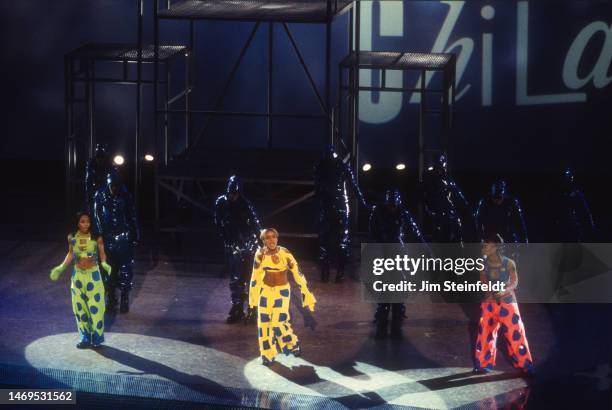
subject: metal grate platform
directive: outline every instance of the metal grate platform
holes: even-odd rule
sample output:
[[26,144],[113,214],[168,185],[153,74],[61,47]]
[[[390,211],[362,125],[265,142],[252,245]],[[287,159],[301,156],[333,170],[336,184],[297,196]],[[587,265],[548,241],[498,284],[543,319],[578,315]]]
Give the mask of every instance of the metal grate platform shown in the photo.
[[264,21],[318,23],[327,23],[351,8],[352,1],[343,0],[219,0],[186,0],[173,3],[169,9],[159,10],[157,15],[161,18],[176,19],[196,19],[219,20],[248,21]]
[[[74,50],[68,54],[69,57],[93,60],[124,61],[138,61],[138,45],[134,44],[102,43],[90,43]],[[173,45],[160,45],[158,51],[158,59],[161,61],[169,60],[183,53],[187,50],[187,46]],[[154,61],[154,45],[145,45],[142,51],[142,61]]]
[[[402,70],[416,69],[437,70],[446,70],[455,58],[453,54],[434,53],[392,52],[383,52],[363,51],[359,53],[359,68],[389,69]],[[357,53],[353,52],[342,60],[341,64],[343,68],[354,67],[357,65]]]

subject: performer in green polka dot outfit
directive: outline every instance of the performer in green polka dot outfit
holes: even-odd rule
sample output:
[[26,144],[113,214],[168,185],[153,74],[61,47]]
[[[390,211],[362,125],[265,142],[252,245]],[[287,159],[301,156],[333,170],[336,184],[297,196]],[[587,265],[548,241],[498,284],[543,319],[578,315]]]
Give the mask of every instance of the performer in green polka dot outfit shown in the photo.
[[104,318],[105,306],[104,287],[98,263],[110,274],[111,269],[107,262],[102,238],[91,233],[91,219],[88,213],[79,213],[78,218],[78,228],[76,233],[68,236],[69,249],[63,263],[51,270],[50,278],[56,281],[64,270],[74,261],[74,266],[71,277],[72,308],[77,322],[80,340],[76,347],[81,349],[91,347],[98,347],[104,340]]

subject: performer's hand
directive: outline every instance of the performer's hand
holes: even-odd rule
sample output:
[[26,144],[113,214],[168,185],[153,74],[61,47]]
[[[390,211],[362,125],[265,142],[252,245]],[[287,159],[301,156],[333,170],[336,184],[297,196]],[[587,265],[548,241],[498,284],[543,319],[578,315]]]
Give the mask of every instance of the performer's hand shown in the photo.
[[102,261],[101,264],[102,268],[106,271],[109,276],[111,275],[112,268],[111,267],[106,261]]
[[302,294],[303,300],[303,306],[304,308],[308,308],[311,312],[314,312],[315,305],[317,301],[313,294],[308,290],[303,290]]
[[50,272],[50,276],[51,280],[56,281],[57,281],[65,269],[65,268],[63,265],[63,264],[53,268]]

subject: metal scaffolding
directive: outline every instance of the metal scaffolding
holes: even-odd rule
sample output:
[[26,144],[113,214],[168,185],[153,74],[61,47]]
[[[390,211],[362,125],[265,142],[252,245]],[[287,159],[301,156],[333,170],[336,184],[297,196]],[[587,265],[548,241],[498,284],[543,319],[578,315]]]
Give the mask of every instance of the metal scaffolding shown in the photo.
[[[270,197],[283,198],[284,202],[268,210],[264,217],[275,217],[313,198],[312,166],[317,159],[314,153],[301,151],[305,161],[289,161],[278,175],[259,175],[245,158],[253,156],[270,161],[282,161],[283,152],[274,149],[273,120],[281,118],[305,119],[323,122],[327,141],[335,145],[358,171],[359,161],[359,92],[366,91],[417,92],[421,97],[419,115],[419,180],[423,174],[426,156],[434,152],[447,152],[455,95],[456,57],[452,54],[367,51],[360,51],[360,34],[361,6],[359,1],[343,0],[152,0],[153,30],[153,44],[144,44],[143,23],[144,0],[136,0],[137,18],[137,42],[133,44],[88,44],[65,55],[66,163],[66,196],[69,212],[74,205],[78,184],[83,184],[78,168],[91,156],[96,142],[95,121],[95,84],[122,84],[136,86],[136,128],[134,138],[134,193],[137,200],[143,132],[143,86],[153,85],[155,158],[159,159],[155,167],[155,220],[157,229],[162,228],[163,198],[171,197],[189,204],[207,214],[211,213],[212,190],[203,184],[219,184],[231,170],[232,160],[247,169],[245,181],[250,184],[267,184],[281,188],[278,192],[287,193],[300,186],[292,199],[274,192]],[[252,23],[252,28],[228,74],[212,107],[193,107],[193,94],[196,90],[193,76],[195,40],[195,24],[199,21],[221,21],[231,24],[238,22]],[[320,113],[292,112],[279,112],[273,101],[275,55],[274,57],[275,26],[286,36],[320,108]],[[267,103],[265,110],[248,112],[222,109],[231,85],[257,32],[267,27],[266,80]],[[236,150],[236,155],[195,148],[202,145],[210,129],[211,119],[220,118],[260,118],[266,120],[266,149],[258,151]],[[291,30],[290,24],[309,24],[323,26],[325,30],[325,53],[324,90],[319,89]],[[344,14],[348,14],[347,55],[339,64],[337,99],[332,104],[332,24]],[[165,45],[161,43],[160,24],[169,20],[189,22],[189,36],[186,45]],[[420,88],[396,88],[386,86],[387,70],[415,71],[420,74]],[[170,135],[169,125],[171,117],[183,117],[185,150],[171,161],[169,157]],[[430,113],[441,114],[442,133],[441,146],[434,149],[425,146],[426,136],[425,116]],[[170,76],[172,61],[185,56],[184,84],[176,95],[171,95]],[[374,69],[382,71],[382,85],[365,87],[359,84],[359,71]],[[121,76],[99,77],[96,68],[102,62],[123,65]],[[85,133],[76,131],[76,104],[83,104],[86,120]],[[442,88],[428,87],[427,76],[435,72],[442,72]],[[343,138],[343,106],[348,100],[348,141]],[[437,111],[426,107],[434,94],[441,102]],[[172,232],[184,232],[185,226],[166,225],[162,230]],[[152,66],[153,78],[145,78],[143,71],[145,65]],[[196,133],[193,126],[195,115],[204,120]],[[293,236],[312,237],[315,233],[293,232]],[[130,63],[136,64],[135,78],[128,68]],[[82,95],[78,95],[77,84],[82,84]],[[348,83],[344,83],[344,74],[348,70]],[[193,184],[191,192],[184,187]]]
[[[132,44],[102,43],[89,43],[66,54],[64,62],[65,88],[65,116],[66,128],[65,141],[66,163],[66,194],[67,213],[71,213],[79,203],[77,196],[82,193],[83,180],[82,174],[86,160],[92,157],[96,141],[96,114],[95,93],[97,84],[113,84],[133,86],[137,89],[135,102],[136,110],[133,161],[134,197],[138,203],[141,155],[140,148],[143,136],[143,100],[142,91],[144,86],[154,86],[156,97],[159,85],[166,85],[165,106],[169,107],[182,98],[189,98],[189,84],[185,84],[185,89],[175,96],[170,96],[170,82],[171,64],[176,58],[185,57],[189,66],[190,52],[187,47],[179,45],[144,45],[143,40],[143,0],[136,0],[137,18],[137,42]],[[108,63],[121,67],[120,74],[103,77],[97,73],[97,66]],[[78,114],[76,108],[78,104],[83,104],[86,120],[85,132],[77,129]],[[143,65],[154,65],[156,78],[148,79],[143,76]],[[161,64],[165,78],[160,80],[157,73]],[[164,121],[164,133],[167,142],[168,120]],[[129,69],[131,64],[136,64],[136,75]],[[82,88],[81,96],[77,88]],[[155,145],[157,150],[157,139]]]
[[[335,122],[341,122],[344,98],[343,91],[347,93],[349,116],[348,132],[350,139],[352,158],[356,167],[358,166],[359,124],[358,118],[359,96],[360,91],[413,92],[420,94],[418,147],[419,155],[419,166],[418,171],[419,181],[422,181],[425,165],[425,158],[426,154],[441,153],[448,155],[448,144],[450,131],[452,124],[452,116],[455,103],[455,84],[456,58],[454,54],[371,51],[351,52],[340,64],[339,77],[339,96]],[[418,88],[400,87],[388,87],[387,82],[387,71],[417,71],[420,75]],[[426,132],[426,114],[439,114],[442,127],[441,143],[438,148],[425,148]],[[381,82],[379,86],[363,86],[359,84],[359,71],[363,69],[372,69],[381,70]],[[442,76],[442,85],[438,88],[428,87],[427,82],[428,74],[440,72]],[[432,99],[431,95],[437,96],[440,105],[438,109],[427,108],[427,103]],[[343,77],[343,70],[348,70],[348,84],[344,84]],[[342,139],[340,134],[343,145],[348,146]]]
[[[183,110],[159,109],[158,113],[164,115],[184,115],[187,123],[191,125],[192,117],[196,115],[203,117],[203,125],[197,132],[190,136],[186,152],[173,164],[169,164],[156,175],[156,224],[161,226],[160,194],[162,190],[206,213],[211,213],[210,205],[188,193],[184,188],[190,181],[198,188],[192,191],[202,194],[205,190],[202,183],[218,182],[223,178],[225,170],[220,167],[209,167],[205,170],[191,164],[214,163],[217,153],[210,150],[195,150],[206,137],[212,119],[220,117],[242,117],[261,118],[267,120],[266,145],[269,152],[260,151],[256,153],[244,151],[243,156],[253,155],[266,156],[273,160],[275,156],[273,128],[273,120],[279,118],[307,119],[324,122],[328,141],[332,142],[333,130],[331,71],[332,67],[331,57],[332,25],[335,20],[346,13],[350,14],[348,26],[347,40],[349,51],[353,49],[353,31],[359,36],[359,20],[353,17],[354,2],[349,0],[197,0],[162,2],[162,8],[155,0],[154,45],[160,44],[160,23],[164,20],[183,20],[189,23],[188,49],[195,50],[195,22],[202,21],[249,22],[254,25],[222,86],[222,92],[216,99],[212,109],[199,109],[189,106]],[[320,114],[298,112],[279,112],[274,105],[273,97],[274,83],[273,79],[275,26],[280,26],[282,31],[287,37],[304,73],[320,109]],[[230,87],[256,34],[263,25],[267,25],[267,69],[266,74],[267,102],[265,111],[251,112],[222,110]],[[293,23],[321,25],[325,26],[325,68],[324,91],[319,89],[290,28]],[[279,187],[283,193],[297,186],[313,186],[312,167],[316,158],[306,153],[313,163],[306,165],[300,160],[301,175],[291,177],[276,175],[267,178],[247,175],[245,183],[256,184],[266,181]],[[305,192],[300,191],[296,198],[290,198],[267,212],[264,218],[278,215],[300,204],[314,196],[313,191]],[[161,229],[165,231],[184,231],[184,226],[176,227],[166,224]],[[289,235],[311,238],[315,233],[294,232]],[[295,163],[288,163],[286,167],[299,166]]]

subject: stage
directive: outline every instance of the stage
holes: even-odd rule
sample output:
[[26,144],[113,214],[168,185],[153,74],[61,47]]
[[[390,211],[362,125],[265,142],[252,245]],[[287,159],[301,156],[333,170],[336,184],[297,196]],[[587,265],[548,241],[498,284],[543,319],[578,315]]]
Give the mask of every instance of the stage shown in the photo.
[[[122,397],[122,406],[129,407],[130,399],[158,403],[181,403],[187,407],[218,406],[277,408],[496,408],[512,404],[521,408],[527,404],[551,402],[550,394],[564,404],[562,387],[551,391],[550,386],[567,384],[593,393],[594,400],[602,400],[596,386],[607,377],[600,368],[610,359],[601,355],[609,352],[609,335],[600,333],[599,340],[589,338],[586,352],[578,344],[560,341],[559,322],[573,327],[577,314],[560,318],[546,305],[520,305],[537,371],[536,378],[523,379],[499,350],[497,371],[486,375],[472,375],[471,349],[478,306],[453,304],[407,305],[403,341],[374,339],[373,313],[376,306],[363,302],[359,282],[349,278],[342,284],[318,282],[315,263],[299,260],[319,303],[314,314],[305,314],[297,303],[295,285],[291,311],[294,328],[302,342],[302,358],[279,356],[278,362],[269,368],[260,364],[255,325],[224,324],[229,305],[228,278],[222,277],[223,265],[178,258],[141,246],[136,261],[136,273],[130,313],[107,319],[105,346],[98,350],[76,350],[77,334],[70,304],[69,275],[65,273],[57,283],[48,279],[48,270],[63,258],[66,245],[49,241],[1,240],[0,245],[0,385],[74,389],[91,397]],[[567,358],[567,349],[581,352],[578,356]],[[578,321],[585,329],[591,325]]]

